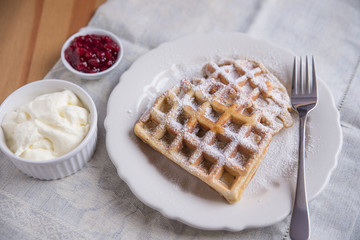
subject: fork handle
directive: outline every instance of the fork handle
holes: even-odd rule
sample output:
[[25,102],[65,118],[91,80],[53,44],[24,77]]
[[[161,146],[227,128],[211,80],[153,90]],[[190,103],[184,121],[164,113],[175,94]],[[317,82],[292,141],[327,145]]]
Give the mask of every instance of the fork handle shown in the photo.
[[310,238],[310,223],[308,205],[306,190],[305,171],[305,129],[307,116],[307,112],[299,112],[300,123],[299,132],[299,151],[298,172],[297,179],[296,192],[291,221],[290,226],[290,238],[293,240],[306,240]]

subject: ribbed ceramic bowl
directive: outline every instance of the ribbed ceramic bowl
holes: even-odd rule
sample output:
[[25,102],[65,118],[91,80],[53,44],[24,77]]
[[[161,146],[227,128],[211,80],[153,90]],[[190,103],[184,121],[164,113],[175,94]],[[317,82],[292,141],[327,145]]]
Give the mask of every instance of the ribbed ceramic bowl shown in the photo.
[[[108,31],[101,29],[89,27],[88,27],[80,29],[77,33],[76,33],[69,38],[67,40],[64,44],[61,51],[61,58],[62,62],[67,69],[73,73],[81,77],[82,78],[92,80],[100,79],[113,70],[118,66],[121,61],[123,56],[124,50],[121,40],[114,34]],[[73,68],[70,64],[65,58],[65,51],[69,46],[70,44],[76,37],[81,36],[88,35],[86,34],[91,34],[104,35],[108,36],[120,46],[120,51],[117,57],[117,59],[115,63],[109,68],[103,71],[95,73],[87,73],[81,72]]]
[[0,123],[2,123],[4,116],[9,112],[21,105],[32,100],[40,95],[48,93],[61,91],[67,89],[73,91],[78,97],[90,113],[90,126],[88,134],[80,144],[72,151],[60,157],[53,159],[41,161],[33,161],[21,158],[15,155],[8,147],[5,140],[3,129],[0,127],[0,149],[14,164],[19,170],[28,175],[38,179],[47,180],[59,179],[72,174],[81,169],[89,160],[92,156],[96,147],[97,133],[97,112],[96,107],[92,99],[87,93],[87,92],[77,85],[67,81],[52,79],[50,80],[41,80],[26,85],[18,89],[9,96],[0,106]]

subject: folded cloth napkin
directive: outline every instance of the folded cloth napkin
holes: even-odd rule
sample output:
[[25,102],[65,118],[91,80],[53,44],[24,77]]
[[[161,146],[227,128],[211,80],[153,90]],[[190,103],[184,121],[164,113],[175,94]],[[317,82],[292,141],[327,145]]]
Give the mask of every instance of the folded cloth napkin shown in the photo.
[[324,191],[310,203],[312,239],[358,239],[360,235],[360,222],[359,218],[360,200],[359,196],[360,188],[358,159],[360,155],[360,149],[356,146],[360,139],[359,135],[360,87],[360,5],[358,0],[346,0],[282,1],[278,0],[196,1],[187,0],[173,1],[108,0],[104,5],[100,6],[91,20],[89,26],[106,29],[116,34],[122,39],[124,46],[124,58],[119,68],[104,78],[96,81],[83,80],[67,71],[60,61],[51,70],[45,78],[57,78],[71,81],[83,87],[93,98],[97,106],[99,118],[99,137],[94,157],[81,171],[70,177],[54,181],[41,181],[30,178],[21,173],[0,153],[0,239],[182,239],[288,239],[289,217],[269,227],[245,230],[240,232],[214,231],[199,230],[183,224],[175,220],[169,220],[156,211],[146,206],[133,195],[127,185],[119,177],[107,154],[105,144],[105,130],[103,124],[106,113],[107,100],[112,90],[117,84],[121,75],[137,58],[160,44],[189,34],[225,31],[241,32],[269,41],[294,52],[298,55],[312,54],[316,56],[318,75],[327,83],[333,94],[340,113],[343,135],[343,146],[338,165]]

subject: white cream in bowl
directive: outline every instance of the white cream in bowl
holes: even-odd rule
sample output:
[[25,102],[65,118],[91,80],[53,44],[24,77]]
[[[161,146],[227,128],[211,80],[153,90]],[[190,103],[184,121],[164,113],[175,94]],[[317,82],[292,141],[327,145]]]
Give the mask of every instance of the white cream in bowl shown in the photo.
[[79,145],[88,133],[90,123],[89,112],[83,105],[77,96],[71,90],[64,90],[62,91],[40,95],[33,100],[22,105],[5,115],[1,125],[5,135],[6,142],[10,150],[16,155],[25,159],[38,161],[51,159],[59,157],[69,152]]
[[[64,80],[50,79],[48,80],[42,80],[30,83],[14,91],[0,106],[0,145],[0,149],[17,168],[24,173],[35,178],[47,180],[58,179],[72,174],[80,170],[91,158],[95,151],[97,139],[97,109],[90,95],[78,85]],[[15,135],[12,137],[7,135]]]

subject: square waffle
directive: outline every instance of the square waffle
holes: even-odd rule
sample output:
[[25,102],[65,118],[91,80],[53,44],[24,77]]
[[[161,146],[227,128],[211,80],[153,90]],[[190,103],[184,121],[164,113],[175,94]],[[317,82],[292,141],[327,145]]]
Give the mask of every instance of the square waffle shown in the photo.
[[209,185],[224,197],[228,202],[233,203],[239,200],[242,194],[256,172],[274,135],[284,127],[289,127],[294,123],[290,113],[291,109],[289,97],[285,88],[276,77],[269,72],[263,65],[255,61],[244,59],[233,60],[228,58],[217,63],[211,62],[205,65],[202,70],[203,78],[182,79],[179,84],[167,91],[157,98],[153,106],[141,116],[134,129],[136,135],[152,147],[177,164]]

